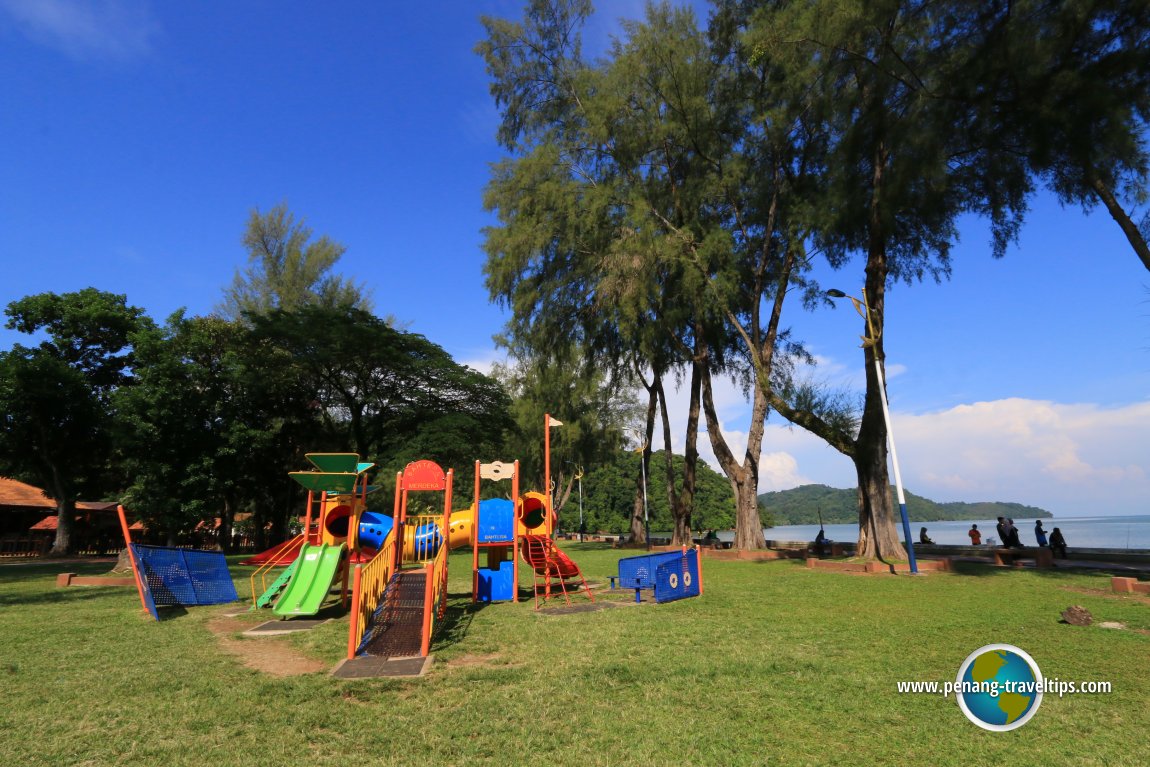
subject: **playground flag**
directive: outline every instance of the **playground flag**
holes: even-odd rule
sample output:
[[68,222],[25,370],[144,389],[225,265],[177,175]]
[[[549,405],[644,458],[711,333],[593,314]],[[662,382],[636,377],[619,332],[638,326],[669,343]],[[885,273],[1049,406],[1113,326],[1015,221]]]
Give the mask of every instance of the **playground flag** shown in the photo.
[[550,427],[560,426],[564,426],[563,422],[560,421],[552,417],[548,417]]

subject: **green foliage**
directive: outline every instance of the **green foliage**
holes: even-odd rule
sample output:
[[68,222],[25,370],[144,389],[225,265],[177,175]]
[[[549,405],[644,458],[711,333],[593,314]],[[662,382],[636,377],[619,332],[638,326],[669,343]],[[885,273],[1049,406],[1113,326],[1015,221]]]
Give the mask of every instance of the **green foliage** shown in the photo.
[[[640,474],[640,455],[632,451],[617,451],[609,463],[590,468],[583,479],[585,525],[587,530],[620,533],[629,533],[636,489]],[[735,523],[735,505],[730,483],[703,461],[698,461],[697,487],[691,519],[693,530],[732,529]],[[651,454],[647,485],[649,527],[652,532],[665,532],[673,529],[674,521],[670,510],[666,485],[666,451],[658,451]],[[577,507],[569,503],[560,522],[564,530],[578,530]],[[681,492],[681,456],[675,456],[673,461],[678,487]]]
[[627,390],[619,391],[618,382],[612,382],[600,371],[579,358],[578,349],[569,349],[563,361],[539,357],[513,358],[507,365],[496,365],[492,374],[511,396],[510,412],[516,427],[508,433],[505,448],[509,460],[519,460],[525,489],[544,490],[544,418],[548,413],[564,425],[551,428],[552,475],[556,485],[556,509],[562,509],[561,502],[571,500],[565,493],[577,468],[601,464],[610,460],[622,445],[625,426],[633,419],[635,403]]
[[261,353],[279,358],[277,364],[290,371],[296,383],[295,396],[313,411],[317,426],[303,447],[308,451],[354,451],[379,465],[377,481],[386,488],[392,485],[395,472],[417,458],[434,460],[444,468],[457,468],[456,492],[469,490],[470,469],[475,459],[497,455],[511,426],[508,396],[496,381],[453,360],[443,349],[422,336],[395,329],[386,322],[359,309],[308,306],[294,312],[276,311],[253,317],[253,336]]
[[285,474],[299,465],[302,445],[315,430],[315,415],[299,392],[298,379],[287,354],[258,343],[245,325],[213,317],[186,318],[181,312],[172,316],[164,328],[145,331],[134,338],[138,366],[136,385],[119,393],[120,455],[131,479],[125,499],[133,513],[143,518],[151,529],[171,536],[192,530],[199,521],[223,520],[225,535],[239,512],[255,513],[259,530],[266,521],[282,529],[286,505],[295,499],[294,489],[284,482]]
[[62,294],[50,293],[36,294],[11,302],[5,311],[9,318],[6,327],[28,334],[44,331],[49,339],[40,344],[41,351],[79,371],[100,396],[124,383],[132,365],[129,336],[147,321],[141,309],[127,305],[125,296],[105,292],[89,287],[76,292]]
[[6,309],[8,327],[29,334],[43,331],[49,337],[33,350],[18,344],[0,356],[0,471],[43,488],[57,501],[59,512],[54,554],[70,554],[73,507],[80,494],[98,498],[115,488],[116,481],[110,462],[113,414],[108,400],[117,389],[131,383],[129,337],[133,331],[150,323],[139,309],[127,306],[125,297],[88,288],[76,293],[35,295],[12,302]]
[[[814,483],[787,490],[759,494],[759,502],[773,514],[775,525],[818,524],[821,516],[822,522],[852,524],[858,521],[857,490],[832,488]],[[918,521],[984,520],[1004,516],[1012,518],[1052,518],[1052,513],[1039,508],[1011,502],[954,502],[938,503],[905,490],[909,516]],[[895,492],[893,485],[890,493]]]
[[231,286],[226,290],[219,310],[226,317],[237,321],[247,314],[260,314],[276,309],[291,311],[305,306],[348,307],[370,310],[371,303],[362,285],[329,273],[347,249],[325,235],[313,240],[312,231],[301,218],[298,222],[281,202],[264,215],[257,208],[251,212],[242,241],[248,252],[248,267],[243,273],[237,271]]

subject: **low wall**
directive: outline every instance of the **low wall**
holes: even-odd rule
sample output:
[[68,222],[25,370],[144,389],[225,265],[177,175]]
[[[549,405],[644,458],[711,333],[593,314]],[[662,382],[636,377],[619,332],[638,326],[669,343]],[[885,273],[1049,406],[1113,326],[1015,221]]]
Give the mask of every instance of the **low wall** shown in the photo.
[[1140,581],[1135,578],[1114,576],[1111,581],[1112,585],[1112,590],[1116,593],[1133,593],[1150,594],[1150,582],[1146,581]]
[[[863,562],[849,562],[808,557],[805,564],[809,568],[843,572],[852,572],[872,574],[910,573],[909,563],[890,564],[875,560]],[[932,572],[948,572],[952,570],[950,560],[945,558],[934,560],[917,560],[916,564],[919,573]]]
[[[1081,548],[1069,546],[1067,559],[1119,563],[1150,563],[1150,550],[1132,549]],[[966,556],[993,557],[998,546],[943,545],[939,544],[915,544],[915,553],[943,556]],[[1023,547],[1022,552],[1035,552],[1038,547]]]
[[57,575],[56,587],[83,586],[132,586],[136,585],[134,577],[87,576],[80,576],[74,573],[61,573]]

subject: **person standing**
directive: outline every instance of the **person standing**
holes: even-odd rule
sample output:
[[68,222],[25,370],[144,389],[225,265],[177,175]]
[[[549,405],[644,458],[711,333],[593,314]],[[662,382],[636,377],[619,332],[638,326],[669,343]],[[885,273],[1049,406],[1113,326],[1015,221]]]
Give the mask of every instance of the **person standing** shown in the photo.
[[972,524],[971,529],[967,532],[971,540],[971,545],[976,546],[981,545],[981,533],[978,529],[977,524]]
[[1042,527],[1042,523],[1041,519],[1037,519],[1035,525],[1035,535],[1037,543],[1039,547],[1046,547],[1048,544],[1046,534]]

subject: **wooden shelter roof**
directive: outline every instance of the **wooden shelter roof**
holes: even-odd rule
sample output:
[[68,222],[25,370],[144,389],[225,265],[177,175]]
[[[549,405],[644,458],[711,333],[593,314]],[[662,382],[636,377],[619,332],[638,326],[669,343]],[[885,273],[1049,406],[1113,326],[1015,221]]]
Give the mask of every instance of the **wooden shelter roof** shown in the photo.
[[[57,506],[56,502],[37,487],[8,478],[0,477],[0,511],[5,507],[14,507],[22,509],[44,509],[54,511]],[[105,502],[95,502],[77,501],[76,506],[77,510],[103,511],[110,510],[115,510],[117,504]]]

